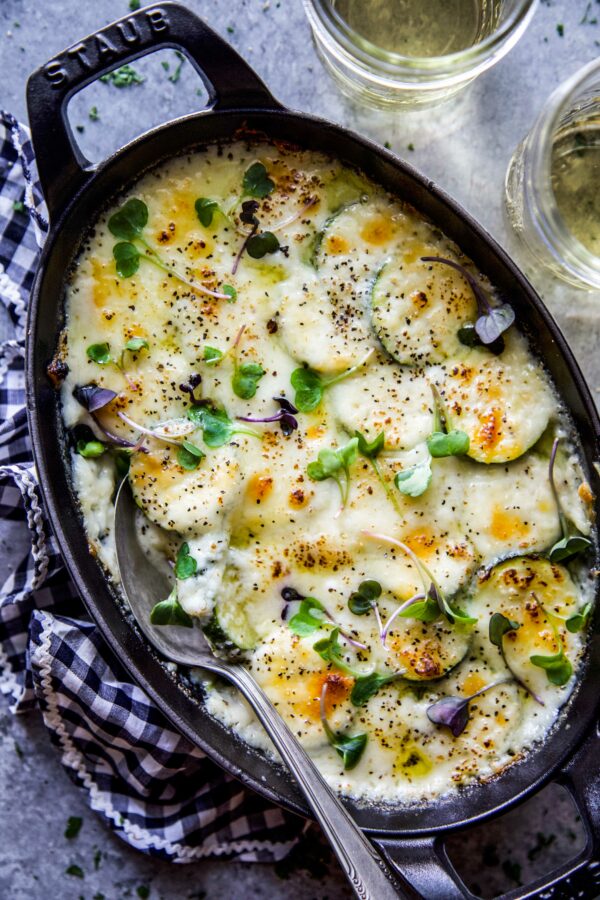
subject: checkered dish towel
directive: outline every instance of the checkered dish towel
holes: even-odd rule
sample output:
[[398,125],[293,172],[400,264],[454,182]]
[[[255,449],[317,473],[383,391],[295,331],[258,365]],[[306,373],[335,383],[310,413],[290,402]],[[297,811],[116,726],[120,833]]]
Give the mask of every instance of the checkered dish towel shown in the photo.
[[[303,820],[267,803],[227,774],[171,727],[157,708],[109,653],[95,625],[90,622],[66,570],[43,509],[27,429],[24,388],[24,343],[26,308],[38,252],[48,228],[28,133],[10,114],[0,111],[0,298],[14,326],[16,338],[0,344],[0,516],[14,523],[15,540],[5,549],[11,570],[0,590],[0,691],[13,697],[12,711],[19,714],[38,706],[69,777],[88,792],[89,803],[121,838],[140,851],[184,863],[211,856],[266,862],[284,858],[306,826]],[[29,541],[18,540],[28,530]]]

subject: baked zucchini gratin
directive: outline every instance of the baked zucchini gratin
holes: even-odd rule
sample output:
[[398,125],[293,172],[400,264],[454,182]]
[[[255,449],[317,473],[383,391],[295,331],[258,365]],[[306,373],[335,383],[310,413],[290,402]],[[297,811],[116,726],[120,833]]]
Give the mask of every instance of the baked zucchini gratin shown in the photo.
[[[545,736],[573,688],[584,653],[593,592],[592,499],[571,425],[546,372],[529,348],[510,303],[440,231],[408,205],[334,159],[288,146],[239,142],[197,150],[147,173],[99,219],[85,240],[66,285],[66,325],[53,368],[62,370],[62,409],[72,452],[72,477],[92,551],[118,586],[113,530],[113,501],[119,480],[127,477],[139,510],[139,531],[147,556],[169,575],[173,588],[151,613],[156,627],[202,627],[217,651],[242,658],[335,788],[358,798],[399,803],[433,796],[500,772]],[[238,694],[218,680],[204,681],[206,709],[250,744],[270,751],[266,736]]]

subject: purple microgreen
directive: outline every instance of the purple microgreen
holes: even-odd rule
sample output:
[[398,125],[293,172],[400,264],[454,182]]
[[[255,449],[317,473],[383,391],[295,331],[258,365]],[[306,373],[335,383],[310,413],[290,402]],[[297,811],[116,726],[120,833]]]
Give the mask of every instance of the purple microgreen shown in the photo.
[[78,402],[87,410],[92,413],[104,407],[118,396],[115,392],[92,383],[82,386],[76,386],[73,391],[73,395]]
[[452,267],[462,275],[470,286],[477,303],[478,311],[478,317],[475,326],[476,333],[483,344],[488,345],[494,344],[513,323],[515,319],[515,312],[509,304],[502,304],[498,306],[492,306],[487,293],[476,278],[462,265],[452,260],[441,257],[422,257],[421,262],[440,263]]
[[282,433],[286,436],[290,436],[298,427],[298,422],[295,415],[299,410],[284,397],[272,397],[273,400],[280,405],[280,410],[272,416],[260,418],[241,416],[235,417],[239,421],[243,421],[253,423],[264,423],[279,422]]
[[259,226],[259,221],[256,215],[260,205],[256,200],[247,200],[242,203],[241,208],[242,210],[239,216],[241,222],[251,226]]
[[245,250],[249,239],[257,233],[258,229],[258,223],[253,226],[251,231],[246,236],[234,260],[231,274],[235,275],[237,271],[240,261]]
[[503,644],[503,640],[505,635],[512,632],[516,632],[522,625],[509,619],[501,613],[496,612],[490,617],[489,626],[489,639],[498,649],[506,667],[517,684],[524,690],[539,704],[545,706],[544,701],[538,696],[533,691],[512,669],[506,657]]
[[562,534],[562,538],[553,545],[549,552],[549,558],[552,563],[564,563],[578,555],[587,552],[593,544],[590,540],[577,532],[571,530],[569,523],[563,509],[554,478],[554,469],[560,438],[556,437],[553,444],[549,462],[548,475],[551,489],[555,502]]
[[368,739],[368,735],[364,733],[353,735],[346,735],[339,732],[334,732],[328,724],[326,716],[326,703],[327,681],[324,682],[320,700],[320,717],[323,728],[329,743],[342,758],[345,770],[353,769],[358,763],[365,749]]
[[428,718],[433,724],[448,727],[454,737],[459,737],[465,729],[469,720],[469,704],[477,697],[497,686],[507,683],[511,679],[503,679],[485,686],[473,694],[467,697],[446,696],[431,704],[426,710]]
[[196,392],[202,382],[202,376],[198,373],[192,373],[189,377],[187,382],[182,383],[178,386],[182,392],[189,394],[191,402],[193,403],[197,402]]

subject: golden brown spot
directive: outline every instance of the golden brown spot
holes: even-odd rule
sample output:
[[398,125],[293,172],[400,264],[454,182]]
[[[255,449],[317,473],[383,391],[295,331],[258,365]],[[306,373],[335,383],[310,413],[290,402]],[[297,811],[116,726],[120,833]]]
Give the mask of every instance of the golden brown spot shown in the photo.
[[585,481],[579,485],[578,490],[578,494],[581,500],[586,503],[592,503],[594,499],[593,493],[588,483]]
[[311,674],[306,681],[306,698],[297,704],[298,712],[305,715],[310,719],[317,720],[320,715],[320,701],[323,685],[327,684],[325,700],[325,710],[326,716],[330,716],[340,704],[344,702],[349,695],[353,682],[352,678],[336,672],[325,673],[320,672]]
[[271,492],[273,487],[273,478],[270,476],[255,474],[249,480],[247,491],[248,499],[260,502],[267,498]]
[[415,291],[411,293],[410,298],[412,302],[415,307],[420,310],[425,308],[428,304],[428,298],[426,294],[422,291]]
[[488,413],[483,415],[479,416],[480,426],[475,433],[475,443],[483,450],[490,450],[497,446],[501,438],[502,434],[501,428],[502,424],[502,411],[497,407],[492,407]]
[[428,526],[424,526],[404,536],[403,540],[409,548],[419,556],[429,556],[435,550],[438,545],[438,541],[436,537]]
[[316,439],[320,437],[326,433],[326,428],[321,424],[317,424],[309,427],[306,431],[306,437],[311,440]]
[[381,245],[387,243],[393,235],[393,223],[389,218],[380,215],[373,218],[366,223],[360,233],[361,238],[366,242],[373,245]]
[[522,520],[518,513],[514,512],[508,511],[496,505],[492,512],[490,527],[490,532],[495,539],[505,541],[525,538],[530,532],[530,526]]
[[302,489],[296,489],[290,493],[289,498],[289,505],[294,508],[301,508],[305,506],[308,501],[306,495]]
[[340,255],[349,251],[349,245],[346,239],[337,235],[331,235],[327,240],[326,248],[328,253],[332,255]]
[[463,695],[470,696],[483,688],[486,683],[484,678],[478,672],[471,672],[464,680],[461,688]]

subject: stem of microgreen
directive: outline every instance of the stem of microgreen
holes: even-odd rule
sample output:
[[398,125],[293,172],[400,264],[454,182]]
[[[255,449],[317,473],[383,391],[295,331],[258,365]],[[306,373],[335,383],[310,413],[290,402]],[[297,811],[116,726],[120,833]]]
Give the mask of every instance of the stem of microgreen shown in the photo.
[[425,594],[427,597],[431,584],[439,595],[443,597],[443,592],[429,568],[425,565],[407,545],[400,541],[384,534],[362,531],[365,536],[371,539],[383,542],[400,549],[413,561],[421,578]]
[[194,291],[219,299],[230,299],[228,295],[215,291],[209,289],[200,284],[190,281],[180,272],[174,267],[164,262],[153,247],[142,237],[136,238],[145,248],[144,258],[166,273],[174,276],[181,282]]
[[357,364],[331,379],[323,382],[324,388],[327,388],[346,379],[352,375],[367,363],[367,362],[374,353],[376,349],[371,348],[362,360],[360,360]]
[[375,458],[369,458],[368,460],[372,467],[380,483],[383,488],[388,499],[394,507],[395,511],[399,514],[402,512],[397,498],[384,477],[377,461]]
[[557,509],[562,535],[564,539],[569,537],[569,531],[566,519],[562,509],[562,505],[559,497],[554,478],[554,467],[560,438],[556,437],[554,440],[549,462],[548,475],[552,493]]
[[239,264],[245,249],[250,238],[254,236],[258,232],[258,223],[253,226],[251,231],[247,233],[238,253],[235,258],[232,269],[232,274],[236,274]]
[[415,594],[410,598],[399,606],[391,615],[388,619],[380,635],[382,644],[385,648],[388,633],[396,617],[412,605],[417,602],[426,598],[426,593],[420,592]]

